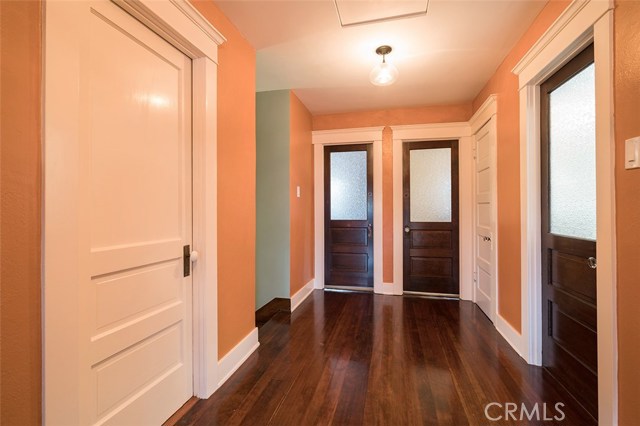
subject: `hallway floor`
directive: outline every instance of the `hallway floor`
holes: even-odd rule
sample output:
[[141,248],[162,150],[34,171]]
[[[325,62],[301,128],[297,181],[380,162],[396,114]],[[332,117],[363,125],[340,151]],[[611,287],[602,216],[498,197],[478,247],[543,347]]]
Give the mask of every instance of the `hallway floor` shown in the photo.
[[[498,333],[484,314],[471,302],[352,293],[325,292],[317,290],[292,314],[280,312],[259,329],[260,347],[232,377],[209,400],[200,400],[175,424],[180,425],[451,425],[590,425],[595,423],[542,368],[527,365]],[[536,418],[536,403],[540,421],[528,421],[527,413]],[[544,421],[544,402],[547,419],[561,419]],[[555,403],[564,403],[558,411]],[[515,410],[505,414],[505,408]]]

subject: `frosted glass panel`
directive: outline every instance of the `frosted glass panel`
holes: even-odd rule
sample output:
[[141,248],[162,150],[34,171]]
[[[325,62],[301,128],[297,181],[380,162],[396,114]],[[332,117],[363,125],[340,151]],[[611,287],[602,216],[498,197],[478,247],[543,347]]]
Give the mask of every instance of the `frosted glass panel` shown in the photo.
[[549,166],[550,196],[550,233],[583,239],[596,240],[596,193],[595,164],[595,101],[594,68],[593,64],[550,93],[550,145],[549,152],[550,162]]
[[367,151],[354,151],[352,152],[330,152],[330,183],[331,205],[331,220],[367,220]]
[[451,222],[451,148],[441,148],[439,149],[426,149],[410,150],[410,222]]

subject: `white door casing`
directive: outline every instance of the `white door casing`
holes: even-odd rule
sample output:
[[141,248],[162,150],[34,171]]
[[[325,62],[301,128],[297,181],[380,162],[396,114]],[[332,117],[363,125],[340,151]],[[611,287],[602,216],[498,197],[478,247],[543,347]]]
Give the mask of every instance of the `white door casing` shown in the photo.
[[458,140],[459,182],[459,265],[460,300],[472,300],[473,285],[472,280],[473,256],[473,219],[472,215],[473,207],[473,167],[471,126],[469,122],[457,122],[455,123],[440,123],[432,124],[391,126],[393,133],[393,227],[394,241],[393,245],[394,273],[393,294],[403,295],[403,204],[402,175],[403,171],[402,152],[403,143],[417,141]]
[[496,309],[496,279],[497,275],[496,264],[497,241],[496,224],[496,169],[495,165],[496,153],[496,119],[494,115],[474,135],[475,180],[474,207],[474,289],[474,301],[495,324]]
[[[46,424],[158,424],[195,393],[207,397],[217,386],[215,146],[216,48],[224,40],[193,8],[178,0],[171,2],[126,1],[118,3],[193,58],[193,85],[194,179],[191,183],[191,60],[112,3],[106,1],[86,2],[47,2],[45,28],[45,139],[44,260],[44,420]],[[182,245],[191,243],[191,194],[193,189],[194,217],[200,261],[193,270],[196,316],[196,333],[191,332],[191,278],[182,278]],[[191,373],[194,359],[196,374]]]
[[324,274],[325,270],[324,255],[325,234],[324,211],[324,145],[340,145],[373,143],[373,233],[374,245],[373,249],[374,263],[374,292],[380,294],[392,294],[393,286],[383,283],[382,276],[382,133],[383,127],[372,127],[370,128],[359,128],[317,131],[312,131],[312,143],[314,147],[314,222],[315,256],[315,271],[314,288],[319,289],[324,289]]

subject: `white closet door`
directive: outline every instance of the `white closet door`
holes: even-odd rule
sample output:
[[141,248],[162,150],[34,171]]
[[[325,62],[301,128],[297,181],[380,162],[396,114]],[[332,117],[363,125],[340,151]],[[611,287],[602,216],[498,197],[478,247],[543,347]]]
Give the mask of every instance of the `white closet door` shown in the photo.
[[69,106],[46,118],[61,123],[60,134],[47,134],[46,182],[60,189],[59,195],[49,192],[53,206],[60,206],[62,198],[68,201],[64,211],[50,212],[47,217],[55,219],[47,226],[65,222],[67,236],[54,236],[45,252],[52,253],[69,243],[59,239],[72,239],[76,250],[53,254],[52,264],[67,264],[67,280],[61,283],[67,298],[46,306],[67,319],[70,329],[54,329],[46,346],[76,339],[76,344],[67,348],[68,355],[59,372],[48,357],[45,400],[46,418],[55,424],[159,425],[193,395],[192,356],[192,279],[183,272],[183,247],[192,243],[191,119],[191,60],[110,1],[47,3],[47,45],[58,60],[46,62],[55,68],[47,73],[47,95]]
[[476,151],[475,158],[475,243],[474,300],[491,320],[495,322],[496,302],[496,244],[495,237],[496,215],[495,196],[496,186],[495,175],[496,133],[495,116],[475,134]]

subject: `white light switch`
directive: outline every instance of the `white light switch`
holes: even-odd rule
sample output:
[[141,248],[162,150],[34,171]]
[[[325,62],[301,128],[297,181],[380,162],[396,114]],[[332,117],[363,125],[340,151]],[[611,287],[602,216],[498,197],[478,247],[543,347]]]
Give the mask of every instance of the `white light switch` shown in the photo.
[[301,194],[301,191],[300,186],[297,186],[296,189],[296,193],[298,198],[300,198]]
[[625,143],[625,169],[631,169],[640,168],[640,137],[634,137],[636,138],[627,139]]

